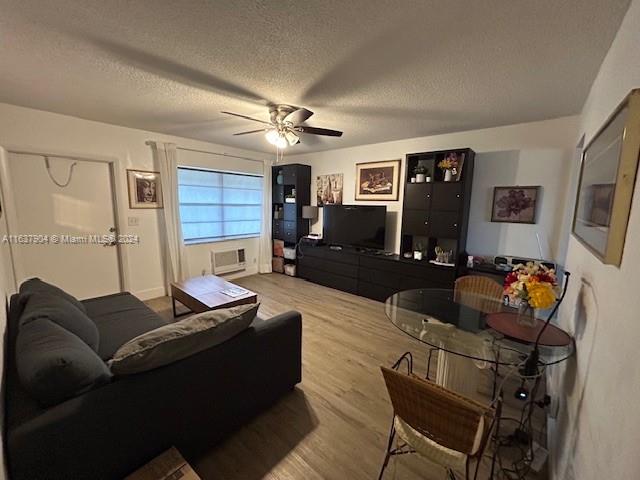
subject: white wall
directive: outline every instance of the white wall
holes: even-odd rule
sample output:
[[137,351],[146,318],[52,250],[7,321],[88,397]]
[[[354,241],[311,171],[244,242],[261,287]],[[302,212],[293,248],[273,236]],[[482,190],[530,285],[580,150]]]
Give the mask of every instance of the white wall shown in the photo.
[[[183,147],[207,151],[220,152],[262,160],[268,155],[172,136],[90,121],[72,117],[0,103],[0,146],[9,149],[33,150],[103,159],[115,159],[118,163],[118,180],[121,194],[118,198],[120,223],[124,234],[138,234],[141,240],[139,245],[125,246],[127,262],[125,267],[129,280],[128,289],[141,298],[146,299],[164,295],[159,226],[160,210],[129,210],[128,205],[125,169],[130,168],[148,170],[158,170],[154,166],[150,147],[144,144],[148,139],[175,143]],[[260,163],[225,157],[179,152],[178,163],[215,169],[261,173]],[[200,274],[203,269],[210,270],[209,251],[215,249],[227,247],[221,242],[213,244],[201,244],[187,247],[188,260],[192,273]],[[229,248],[243,247],[247,249],[247,257],[251,267],[247,274],[256,272],[257,239],[229,241]],[[131,216],[139,217],[139,226],[127,227],[127,218]]]
[[[577,129],[577,117],[566,117],[552,120],[426,137],[299,155],[285,156],[284,162],[308,164],[312,166],[312,203],[315,204],[315,177],[321,174],[344,173],[344,203],[369,203],[354,201],[355,185],[355,163],[397,159],[403,159],[401,177],[404,178],[405,155],[411,153],[447,149],[470,147],[477,153],[475,161],[471,212],[467,249],[469,253],[492,255],[500,254],[539,257],[536,232],[547,238],[553,258],[564,257],[561,247],[562,216],[566,200],[566,188]],[[490,223],[493,186],[519,185],[543,185],[537,225],[532,225]],[[375,202],[388,206],[386,249],[398,252],[400,243],[401,213],[403,192],[401,187],[400,199],[396,202]],[[312,227],[313,231],[322,232],[321,217]]]
[[[640,415],[636,404],[640,395],[640,300],[638,285],[638,273],[640,265],[640,180],[636,182],[623,259],[620,268],[604,265],[572,236],[568,242],[567,267],[572,273],[570,290],[560,312],[560,323],[576,336],[577,356],[551,373],[550,384],[552,392],[561,395],[559,418],[550,424],[552,478],[562,480],[632,479],[640,476],[640,458],[637,454],[637,447],[640,443]],[[593,85],[580,117],[580,135],[584,134],[587,143],[632,88],[640,88],[640,0],[633,0],[627,14]],[[578,164],[573,165],[574,180],[578,173]]]

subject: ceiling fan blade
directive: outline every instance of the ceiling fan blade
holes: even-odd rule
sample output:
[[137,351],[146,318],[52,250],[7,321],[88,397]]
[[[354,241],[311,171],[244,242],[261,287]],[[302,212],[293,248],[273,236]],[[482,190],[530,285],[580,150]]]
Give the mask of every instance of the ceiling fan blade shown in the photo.
[[248,120],[257,122],[262,123],[267,125],[271,125],[271,123],[269,122],[257,119],[247,116],[239,114],[226,111],[224,111],[220,112],[229,115],[234,116]]
[[301,132],[309,134],[329,136],[340,137],[342,136],[343,132],[335,130],[321,128],[306,126],[299,126],[298,128]]
[[309,119],[314,113],[306,108],[301,107],[288,114],[283,121],[286,122],[290,122],[294,125],[297,125]]
[[250,134],[261,132],[264,132],[268,129],[258,129],[256,130],[248,131],[232,134],[235,136]]

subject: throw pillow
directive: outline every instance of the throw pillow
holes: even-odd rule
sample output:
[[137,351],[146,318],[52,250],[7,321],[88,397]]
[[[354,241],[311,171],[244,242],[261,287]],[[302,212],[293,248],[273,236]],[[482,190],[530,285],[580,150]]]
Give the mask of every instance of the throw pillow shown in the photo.
[[87,313],[83,303],[71,295],[61,289],[38,278],[32,278],[22,283],[19,289],[19,293],[22,295],[28,296],[28,294],[36,292],[47,293],[63,298],[72,304],[81,311],[86,314]]
[[79,337],[83,341],[93,350],[97,352],[99,345],[99,332],[95,323],[86,314],[64,298],[47,292],[37,292],[38,291],[29,294],[20,319],[20,325],[25,324],[35,319],[42,318],[46,318]]
[[194,315],[178,322],[163,326],[134,338],[120,347],[108,363],[113,374],[122,375],[137,373],[146,371],[166,365],[185,358],[216,345],[220,344],[240,333],[248,327],[256,316],[260,304],[249,304],[230,308],[210,311]]
[[41,404],[45,406],[53,405],[110,381],[111,374],[107,366],[89,346],[75,335],[47,318],[37,318],[20,326],[16,341],[16,366],[19,379],[24,388]]

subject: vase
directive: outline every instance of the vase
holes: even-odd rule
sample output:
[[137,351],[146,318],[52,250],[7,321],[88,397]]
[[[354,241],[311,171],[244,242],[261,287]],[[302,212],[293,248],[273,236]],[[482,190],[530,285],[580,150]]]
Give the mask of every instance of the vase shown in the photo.
[[537,322],[536,323],[535,309],[529,305],[527,301],[522,300],[518,307],[517,322],[520,325],[528,327],[535,327]]
[[280,170],[277,175],[276,180],[276,181],[278,185],[282,185],[284,181],[283,174],[282,170]]
[[453,179],[452,169],[447,169],[446,171],[445,169],[444,181],[447,182],[451,182]]
[[418,173],[417,175],[416,173],[416,183],[424,183],[425,181],[425,174]]

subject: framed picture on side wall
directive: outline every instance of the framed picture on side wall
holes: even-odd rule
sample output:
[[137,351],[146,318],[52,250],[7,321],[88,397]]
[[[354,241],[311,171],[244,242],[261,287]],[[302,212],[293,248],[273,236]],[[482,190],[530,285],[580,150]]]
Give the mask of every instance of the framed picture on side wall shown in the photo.
[[577,239],[604,263],[619,266],[621,263],[638,167],[640,152],[640,88],[631,92],[584,149],[581,166],[580,178],[573,223],[573,233]]
[[521,223],[532,224],[536,222],[536,208],[540,186],[512,186],[510,187],[494,187],[494,194],[493,198],[491,220],[492,222],[515,223]]
[[356,164],[356,175],[355,200],[362,201],[397,201],[399,197],[399,177],[401,160],[393,160],[389,161],[361,163]]
[[129,203],[131,209],[155,209],[163,207],[162,198],[162,194],[160,176],[159,172],[151,171],[131,170],[127,170],[127,176]]

